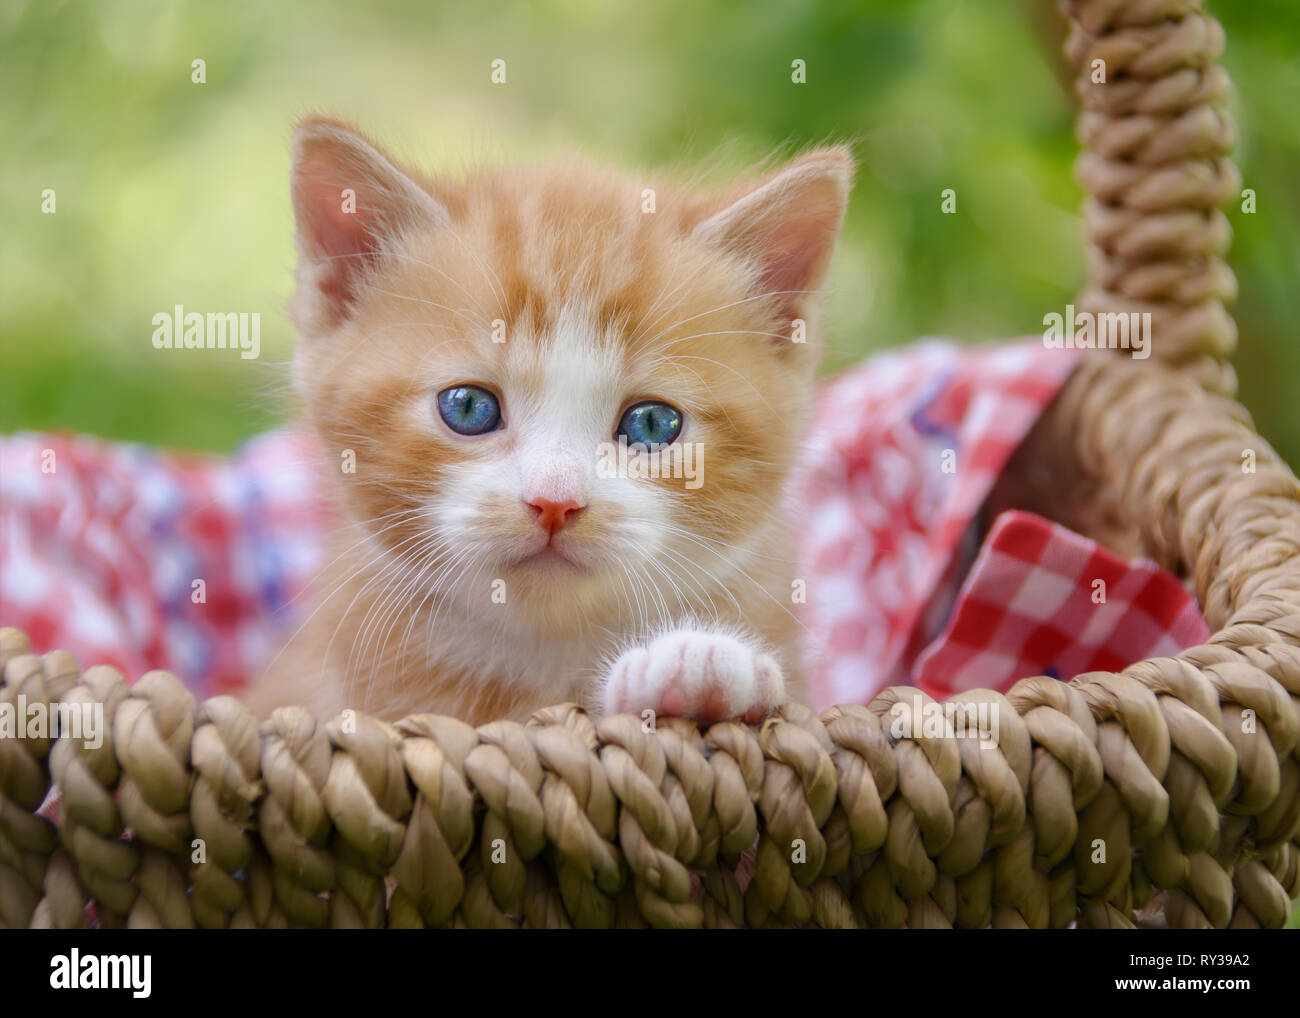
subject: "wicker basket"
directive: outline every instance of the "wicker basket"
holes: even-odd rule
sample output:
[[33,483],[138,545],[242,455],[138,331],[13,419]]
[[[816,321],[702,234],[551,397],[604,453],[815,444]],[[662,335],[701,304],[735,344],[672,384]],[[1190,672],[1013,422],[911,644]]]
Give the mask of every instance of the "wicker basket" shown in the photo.
[[[0,740],[0,923],[13,928],[86,926],[88,902],[102,926],[887,926],[1283,926],[1300,884],[1300,485],[1231,400],[1234,278],[1222,260],[1230,232],[1220,208],[1239,191],[1223,104],[1222,31],[1195,0],[1066,0],[1069,58],[1077,70],[1091,287],[1078,301],[1084,309],[1151,311],[1154,357],[1146,363],[1099,352],[1087,358],[1012,462],[994,499],[1043,512],[1122,551],[1143,553],[1189,577],[1215,635],[1206,645],[1112,673],[1022,680],[1007,694],[972,692],[961,699],[1001,705],[1000,745],[992,753],[960,738],[894,739],[882,719],[914,690],[887,690],[868,706],[834,707],[820,716],[790,704],[756,730],[729,721],[706,730],[669,718],[650,734],[631,716],[593,721],[571,705],[543,711],[526,725],[499,721],[477,729],[441,716],[318,726],[305,711],[284,708],[262,726],[228,696],[198,704],[175,677],[154,671],[129,688],[112,668],[80,668],[67,654],[30,655],[21,632],[0,630],[4,701],[102,702],[110,735],[97,750],[76,741]],[[757,836],[754,880],[742,894],[731,869]],[[62,794],[58,826],[36,814],[53,781]]]

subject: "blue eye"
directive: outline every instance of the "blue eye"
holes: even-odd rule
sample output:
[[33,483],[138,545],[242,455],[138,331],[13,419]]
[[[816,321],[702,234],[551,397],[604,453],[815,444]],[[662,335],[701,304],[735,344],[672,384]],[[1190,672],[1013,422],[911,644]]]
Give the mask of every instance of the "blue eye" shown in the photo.
[[666,403],[647,401],[632,406],[623,414],[616,437],[625,437],[629,446],[640,446],[652,449],[659,446],[671,444],[680,434],[683,424],[682,413]]
[[465,385],[452,387],[440,392],[437,397],[438,409],[443,419],[452,430],[463,435],[478,435],[496,430],[500,426],[501,418],[499,402],[491,392],[476,386]]

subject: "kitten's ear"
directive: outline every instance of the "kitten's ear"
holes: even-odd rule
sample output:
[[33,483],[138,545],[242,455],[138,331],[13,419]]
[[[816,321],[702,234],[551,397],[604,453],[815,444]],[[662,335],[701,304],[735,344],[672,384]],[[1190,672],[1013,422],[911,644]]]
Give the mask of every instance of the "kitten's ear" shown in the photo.
[[294,133],[291,189],[301,258],[298,293],[294,310],[304,331],[334,327],[346,318],[364,274],[376,263],[386,242],[404,231],[445,225],[450,221],[447,211],[415,181],[360,135],[339,123],[315,118],[300,122]]
[[843,217],[853,175],[853,161],[847,147],[839,146],[807,152],[767,178],[764,183],[694,227],[694,236],[706,244],[735,253],[750,263],[756,271],[756,292],[771,293],[782,314],[798,318],[807,291],[817,290],[823,280]]

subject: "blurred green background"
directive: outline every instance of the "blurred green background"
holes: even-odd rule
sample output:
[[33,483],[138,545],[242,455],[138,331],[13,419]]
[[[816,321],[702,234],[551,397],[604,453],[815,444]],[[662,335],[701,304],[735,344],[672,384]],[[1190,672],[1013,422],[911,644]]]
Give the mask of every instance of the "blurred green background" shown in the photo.
[[[1072,98],[1057,57],[1061,28],[1050,0],[788,0],[773,5],[731,0],[614,3],[580,0],[493,4],[407,0],[262,2],[0,0],[0,430],[58,428],[219,452],[283,419],[282,381],[293,338],[285,312],[294,261],[287,183],[290,124],[309,109],[351,117],[397,153],[432,170],[457,171],[478,161],[539,157],[576,149],[629,168],[712,165],[721,177],[773,151],[831,139],[852,141],[862,164],[828,299],[829,367],[930,333],[973,341],[1040,332],[1043,313],[1061,309],[1082,282]],[[1291,340],[1299,314],[1300,16],[1292,0],[1215,4],[1229,40],[1225,61],[1238,86],[1239,164],[1258,197],[1257,215],[1230,209],[1241,288],[1241,394],[1267,438],[1293,463],[1300,462],[1300,347]],[[159,352],[151,347],[152,315],[179,303],[194,311],[261,311],[263,358],[245,362],[229,351]],[[940,214],[942,189],[957,190],[958,215]],[[490,83],[490,62],[506,59],[507,84]],[[807,85],[790,83],[794,58],[807,62]],[[57,214],[41,214],[41,193],[57,193]],[[190,82],[194,59],[206,61],[206,85]]]

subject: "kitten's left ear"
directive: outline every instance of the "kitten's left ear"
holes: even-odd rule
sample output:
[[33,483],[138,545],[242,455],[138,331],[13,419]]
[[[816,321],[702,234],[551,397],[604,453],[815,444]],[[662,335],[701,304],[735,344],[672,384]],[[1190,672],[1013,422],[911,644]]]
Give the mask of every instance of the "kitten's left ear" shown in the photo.
[[325,118],[312,118],[300,123],[295,130],[291,187],[301,260],[295,311],[304,332],[334,327],[347,318],[367,274],[380,260],[386,245],[403,232],[441,227],[451,221],[445,209],[410,176],[352,128]]
[[807,293],[819,287],[825,275],[844,214],[853,175],[853,160],[846,146],[819,149],[799,157],[768,178],[766,182],[694,227],[693,235],[705,244],[733,252],[750,263],[757,272],[756,292],[772,294],[783,315],[798,317]]

